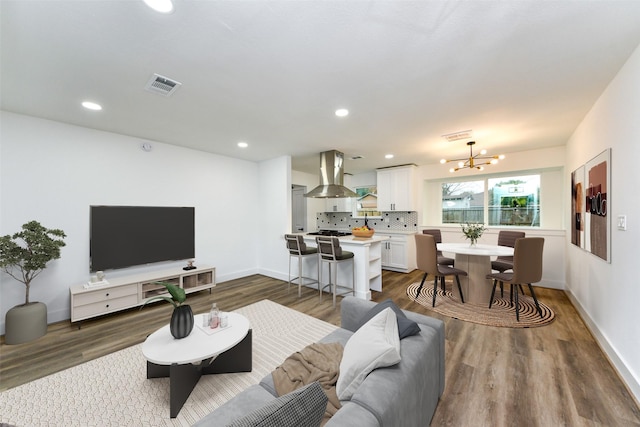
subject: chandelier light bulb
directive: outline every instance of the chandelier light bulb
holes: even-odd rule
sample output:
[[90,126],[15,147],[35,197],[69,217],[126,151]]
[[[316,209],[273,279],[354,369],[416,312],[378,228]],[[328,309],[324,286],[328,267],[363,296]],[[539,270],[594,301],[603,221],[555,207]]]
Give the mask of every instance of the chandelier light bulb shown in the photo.
[[486,155],[487,152],[486,149],[484,149],[480,151],[481,156],[482,155]]
[[501,160],[503,160],[505,157],[505,155],[502,155],[502,154],[497,157]]
[[477,168],[481,171],[485,170],[484,169],[484,168],[485,167],[481,166]]
[[493,159],[489,162],[492,164],[496,164],[498,163],[498,159]]
[[455,170],[454,168],[450,168],[449,171],[450,172],[452,173],[456,171]]
[[447,162],[446,159],[441,159],[440,162],[441,164],[445,164]]
[[463,163],[462,161],[458,163],[458,165],[461,169],[462,168],[464,167],[464,161]]

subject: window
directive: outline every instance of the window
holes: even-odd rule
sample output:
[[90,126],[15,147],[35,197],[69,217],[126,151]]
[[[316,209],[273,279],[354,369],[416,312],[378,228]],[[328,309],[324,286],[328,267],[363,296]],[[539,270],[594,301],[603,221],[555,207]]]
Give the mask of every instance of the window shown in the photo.
[[498,226],[510,225],[517,226],[540,226],[540,175],[530,175],[528,176],[510,177],[496,178],[488,179],[488,224]]
[[441,184],[442,194],[442,224],[483,223],[493,226],[540,226],[540,175],[526,175],[524,176],[509,176],[470,181],[445,182]]
[[484,181],[466,181],[462,182],[452,182],[442,183],[442,223],[484,223]]
[[382,214],[377,210],[377,186],[369,186],[367,187],[358,187],[354,190],[358,195],[355,208],[355,217],[363,217],[366,215],[370,217],[378,217]]

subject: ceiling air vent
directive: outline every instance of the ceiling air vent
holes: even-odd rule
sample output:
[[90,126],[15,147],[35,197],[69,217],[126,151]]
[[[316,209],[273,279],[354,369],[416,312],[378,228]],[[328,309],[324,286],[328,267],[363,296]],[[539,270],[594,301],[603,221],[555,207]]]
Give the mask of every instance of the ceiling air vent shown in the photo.
[[166,77],[156,74],[155,73],[145,86],[145,90],[156,93],[166,96],[171,96],[181,85],[181,83]]
[[450,142],[460,140],[467,139],[471,139],[473,134],[471,130],[466,130],[464,131],[460,131],[448,134],[443,135],[441,136]]

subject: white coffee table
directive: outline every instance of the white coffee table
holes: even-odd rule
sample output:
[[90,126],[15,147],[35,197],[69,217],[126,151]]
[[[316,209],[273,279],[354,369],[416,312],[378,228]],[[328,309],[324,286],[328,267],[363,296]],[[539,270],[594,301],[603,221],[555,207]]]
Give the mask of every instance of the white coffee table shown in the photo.
[[190,335],[182,339],[175,339],[171,334],[168,324],[151,334],[142,345],[142,352],[147,360],[147,379],[170,377],[170,418],[176,417],[202,375],[210,374],[240,372],[250,372],[252,368],[252,333],[248,319],[237,313],[228,313],[229,326],[213,333],[202,325],[204,313],[194,316],[194,327]]

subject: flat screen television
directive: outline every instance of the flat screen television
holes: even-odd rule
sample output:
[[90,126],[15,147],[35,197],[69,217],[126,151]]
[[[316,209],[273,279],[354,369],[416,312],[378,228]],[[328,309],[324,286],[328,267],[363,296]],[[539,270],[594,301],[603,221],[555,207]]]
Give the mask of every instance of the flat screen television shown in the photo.
[[90,271],[95,271],[116,269],[166,261],[184,260],[195,258],[195,209],[191,207],[108,206],[90,206]]

